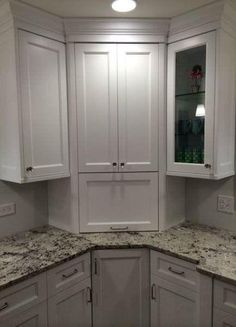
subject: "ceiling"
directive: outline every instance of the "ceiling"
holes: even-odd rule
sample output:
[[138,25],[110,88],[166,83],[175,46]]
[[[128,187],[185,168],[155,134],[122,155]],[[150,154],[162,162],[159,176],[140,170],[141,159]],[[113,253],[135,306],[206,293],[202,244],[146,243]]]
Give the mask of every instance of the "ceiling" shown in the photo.
[[65,17],[134,17],[141,17],[150,18],[157,17],[161,18],[168,17],[172,17],[209,3],[216,2],[213,0],[137,0],[138,6],[133,12],[120,14],[113,11],[110,5],[113,0],[18,0],[20,1],[42,9],[48,12]]

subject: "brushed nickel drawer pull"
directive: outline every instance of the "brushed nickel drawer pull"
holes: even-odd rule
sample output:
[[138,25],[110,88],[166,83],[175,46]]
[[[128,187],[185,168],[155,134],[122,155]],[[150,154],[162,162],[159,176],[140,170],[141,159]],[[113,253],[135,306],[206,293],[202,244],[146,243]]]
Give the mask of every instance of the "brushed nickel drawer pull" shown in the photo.
[[152,284],[151,289],[151,298],[152,300],[156,300],[156,285],[154,284]]
[[7,308],[8,307],[8,303],[6,302],[0,307],[0,311],[1,311]]
[[168,270],[173,273],[179,275],[183,275],[186,273],[183,271],[179,271],[175,270],[171,267],[169,267]]
[[87,303],[92,303],[92,289],[89,287],[87,287]]
[[110,227],[111,230],[117,231],[121,230],[119,231],[128,230],[128,226],[124,227]]
[[74,271],[68,274],[63,274],[62,277],[65,278],[65,279],[70,277],[79,272],[78,271],[77,269],[74,269]]

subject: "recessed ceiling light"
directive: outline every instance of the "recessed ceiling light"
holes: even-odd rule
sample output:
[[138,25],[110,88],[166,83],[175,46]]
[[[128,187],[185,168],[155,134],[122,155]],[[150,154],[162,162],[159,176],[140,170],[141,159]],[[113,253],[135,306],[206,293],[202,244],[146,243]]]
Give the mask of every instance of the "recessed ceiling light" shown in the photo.
[[118,12],[128,12],[133,10],[136,8],[136,4],[137,5],[135,0],[116,0],[112,2],[112,9]]

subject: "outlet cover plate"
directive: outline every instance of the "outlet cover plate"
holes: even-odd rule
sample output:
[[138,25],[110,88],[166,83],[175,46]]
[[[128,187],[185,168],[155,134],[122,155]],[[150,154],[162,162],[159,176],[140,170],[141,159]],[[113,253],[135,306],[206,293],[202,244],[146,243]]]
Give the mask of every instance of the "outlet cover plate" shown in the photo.
[[217,210],[220,212],[228,213],[229,214],[233,214],[234,212],[234,197],[230,196],[219,195],[217,201]]
[[16,212],[16,204],[14,203],[7,203],[9,204],[4,204],[0,205],[0,217],[11,215],[15,214]]

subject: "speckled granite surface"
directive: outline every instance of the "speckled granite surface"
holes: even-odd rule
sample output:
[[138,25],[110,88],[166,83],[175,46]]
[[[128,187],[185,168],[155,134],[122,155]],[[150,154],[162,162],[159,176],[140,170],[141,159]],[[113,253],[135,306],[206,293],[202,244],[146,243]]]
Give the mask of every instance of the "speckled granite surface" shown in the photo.
[[5,238],[0,240],[0,290],[53,267],[60,263],[64,262],[93,249],[143,247],[148,247],[162,252],[198,264],[197,268],[200,272],[208,274],[220,279],[236,284],[236,234],[229,232],[198,225],[184,224],[161,233],[157,232],[132,232],[110,233],[98,233],[77,235],[60,230],[53,227],[47,226]]

